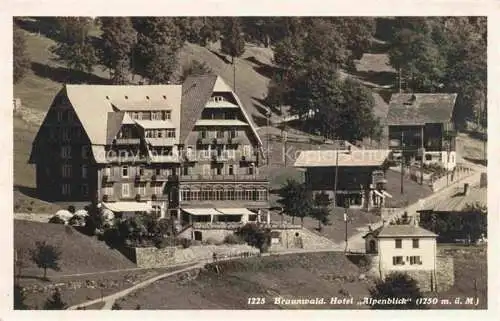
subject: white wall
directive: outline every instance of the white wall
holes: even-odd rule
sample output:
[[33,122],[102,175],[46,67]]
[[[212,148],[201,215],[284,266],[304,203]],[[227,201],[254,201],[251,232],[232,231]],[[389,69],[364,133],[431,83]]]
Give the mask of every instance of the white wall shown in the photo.
[[[419,238],[419,248],[412,248],[412,238],[406,238],[402,239],[402,248],[396,248],[394,238],[380,238],[378,241],[378,246],[381,268],[383,271],[392,270],[398,271],[411,270],[432,270],[435,268],[436,252],[436,240],[433,238]],[[416,264],[410,266],[410,256],[420,256],[421,258],[422,265]],[[393,256],[403,256],[404,265],[393,265]]]
[[432,156],[432,160],[426,160],[425,156],[424,157],[424,163],[428,165],[433,163],[437,163],[439,164],[446,169],[451,170],[453,170],[456,166],[456,152],[454,151],[449,152],[449,156],[447,151],[441,151],[439,152],[425,152],[425,155],[433,155]]

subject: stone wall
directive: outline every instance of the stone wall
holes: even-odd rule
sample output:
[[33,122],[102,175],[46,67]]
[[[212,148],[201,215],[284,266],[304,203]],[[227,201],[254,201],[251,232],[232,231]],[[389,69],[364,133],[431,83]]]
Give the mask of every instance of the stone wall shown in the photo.
[[237,244],[235,245],[214,245],[192,246],[186,249],[177,247],[167,247],[160,249],[155,247],[137,248],[126,247],[121,249],[121,252],[140,267],[142,268],[165,267],[171,266],[176,264],[191,263],[206,260],[212,260],[214,252],[218,258],[241,255],[244,253],[249,253],[253,255],[258,254],[259,250],[250,246]]
[[[447,290],[454,285],[454,260],[451,256],[438,255],[436,259],[436,274],[431,270],[410,270],[398,271],[401,272],[406,273],[417,281],[421,290],[425,292],[434,291],[442,292]],[[380,271],[379,266],[379,255],[366,255],[362,258],[368,263],[366,275],[371,277],[378,278],[382,278],[393,271],[390,270]]]
[[283,248],[288,249],[338,249],[338,247],[335,243],[328,239],[322,236],[316,234],[304,228],[295,228],[291,229],[271,229],[271,231],[275,233],[279,233],[279,243],[271,245],[270,251],[277,251]]

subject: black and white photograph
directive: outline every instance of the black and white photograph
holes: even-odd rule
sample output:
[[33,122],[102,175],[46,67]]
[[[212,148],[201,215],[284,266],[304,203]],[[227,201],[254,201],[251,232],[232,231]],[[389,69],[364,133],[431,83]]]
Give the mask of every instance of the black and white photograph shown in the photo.
[[13,266],[11,303],[14,310],[448,310],[488,310],[488,262],[487,134],[488,116],[487,63],[489,18],[485,15],[308,15],[164,15],[77,15],[12,15],[12,121],[13,139],[12,258],[6,255],[4,264]]

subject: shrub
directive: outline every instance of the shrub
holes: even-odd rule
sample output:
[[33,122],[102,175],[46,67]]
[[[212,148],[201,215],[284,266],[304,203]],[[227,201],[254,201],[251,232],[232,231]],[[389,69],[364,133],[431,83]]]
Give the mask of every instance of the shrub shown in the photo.
[[160,248],[164,248],[166,247],[179,245],[179,240],[176,239],[172,237],[163,237],[155,239],[155,247]]
[[265,229],[258,226],[255,224],[249,223],[238,229],[236,235],[243,239],[246,243],[259,249],[262,253],[266,252],[269,247],[271,243],[271,233],[270,229]]
[[406,274],[398,272],[393,272],[385,277],[385,279],[377,281],[374,287],[370,289],[370,294],[372,298],[378,300],[390,298],[402,298],[411,299],[405,304],[375,304],[370,307],[373,309],[425,309],[425,306],[417,303],[417,299],[422,297],[422,295],[416,281]]
[[210,245],[217,245],[221,243],[213,238],[208,238],[205,240],[205,244]]
[[58,216],[56,215],[55,215],[49,219],[49,223],[58,224],[66,224],[66,222]]
[[186,249],[187,248],[189,248],[192,244],[192,240],[190,239],[185,238],[181,238],[180,240],[179,238],[179,241],[182,247]]
[[75,215],[67,222],[71,225],[75,225],[80,226],[85,225],[86,220],[85,219],[84,217],[76,215]]
[[224,239],[223,243],[228,244],[243,244],[246,242],[238,236],[234,234],[228,234]]
[[73,214],[76,212],[74,211],[76,211],[74,206],[73,205],[69,205],[71,206],[68,206],[68,211]]

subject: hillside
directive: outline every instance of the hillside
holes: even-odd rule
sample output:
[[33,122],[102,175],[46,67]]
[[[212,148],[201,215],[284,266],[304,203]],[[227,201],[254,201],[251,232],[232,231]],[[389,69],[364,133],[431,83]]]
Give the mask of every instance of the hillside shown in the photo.
[[[360,297],[368,296],[368,288],[371,281],[359,281],[358,277],[360,273],[358,267],[351,262],[341,253],[313,253],[307,254],[290,255],[254,258],[231,262],[219,263],[220,271],[219,275],[210,267],[199,274],[197,278],[170,278],[159,281],[126,297],[118,302],[124,309],[134,309],[139,303],[142,309],[296,309],[329,309],[334,308],[349,309],[357,308],[361,306],[351,305],[333,306],[329,304],[321,305],[275,305],[273,299],[277,297],[290,298],[324,298],[349,296]],[[265,303],[261,305],[248,305],[248,298],[265,298]]]
[[[14,220],[14,250],[19,251],[18,257],[28,254],[30,249],[34,249],[36,241],[45,241],[49,244],[59,247],[61,252],[60,271],[56,272],[49,270],[47,276],[56,275],[62,275],[103,271],[136,267],[133,263],[127,259],[118,251],[109,249],[104,242],[99,241],[95,238],[86,236],[78,232],[71,227],[57,224],[50,224],[26,221]],[[28,259],[25,259],[26,266],[23,270],[23,275],[39,277],[43,275],[43,271]]]

